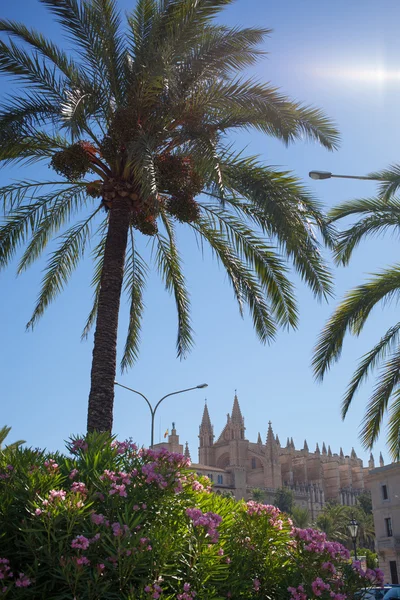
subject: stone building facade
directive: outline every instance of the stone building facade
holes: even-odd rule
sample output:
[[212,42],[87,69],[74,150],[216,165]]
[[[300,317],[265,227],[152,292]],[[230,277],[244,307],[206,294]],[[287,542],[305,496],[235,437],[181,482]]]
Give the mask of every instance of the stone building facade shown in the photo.
[[[196,472],[211,477],[216,492],[231,491],[237,499],[251,499],[253,489],[258,488],[263,492],[263,502],[272,502],[277,488],[286,487],[293,490],[296,504],[309,510],[311,518],[314,520],[328,500],[335,500],[344,505],[354,505],[358,495],[364,491],[369,468],[374,468],[372,455],[368,467],[364,469],[362,460],[357,457],[354,448],[349,456],[345,456],[341,448],[339,454],[332,453],[330,446],[323,444],[321,450],[317,444],[315,451],[311,453],[306,440],[302,449],[296,449],[292,438],[287,440],[286,446],[282,446],[277,435],[273,431],[270,421],[264,441],[259,433],[256,443],[246,439],[244,419],[242,415],[237,395],[235,394],[231,413],[227,415],[227,422],[216,440],[207,405],[205,406],[199,430],[199,463],[191,463]],[[174,425],[167,443],[155,446],[166,446],[173,451],[183,452],[190,457],[188,446],[184,450]]]
[[367,482],[367,486],[371,493],[373,510],[375,533],[376,551],[378,552],[380,568],[384,571],[384,582],[399,584],[400,580],[400,462],[370,470]]

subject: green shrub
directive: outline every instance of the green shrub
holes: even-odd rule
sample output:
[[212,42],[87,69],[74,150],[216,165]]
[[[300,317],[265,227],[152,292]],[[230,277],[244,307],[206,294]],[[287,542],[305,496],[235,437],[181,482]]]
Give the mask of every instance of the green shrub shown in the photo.
[[339,544],[326,541],[324,534],[310,529],[293,529],[292,522],[275,507],[253,502],[239,502],[210,493],[210,482],[190,471],[185,457],[165,451],[139,449],[130,441],[119,443],[105,434],[93,434],[85,438],[73,438],[67,445],[69,456],[28,449],[0,452],[0,597],[12,599],[63,600],[191,600],[271,598],[301,600],[318,597],[322,600],[343,600],[358,589],[380,581],[381,573],[371,570],[364,574],[358,565],[350,564],[348,551]]

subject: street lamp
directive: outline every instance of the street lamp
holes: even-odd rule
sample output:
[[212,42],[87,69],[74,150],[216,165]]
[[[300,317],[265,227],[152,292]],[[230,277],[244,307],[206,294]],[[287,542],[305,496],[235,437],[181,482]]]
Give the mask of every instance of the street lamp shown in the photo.
[[309,177],[315,180],[320,180],[332,178],[343,178],[347,179],[368,180],[372,180],[379,181],[380,179],[376,177],[370,176],[360,176],[346,175],[334,174],[330,172],[324,171],[309,171]]
[[160,405],[167,397],[196,389],[202,389],[208,387],[208,383],[204,383],[190,388],[176,391],[168,394],[162,397],[153,408],[151,404],[147,398],[144,394],[138,391],[123,385],[115,381],[114,384],[137,394],[141,396],[146,402],[150,410],[151,414],[151,441],[150,448],[152,448],[154,444],[154,425],[155,415],[157,410]]
[[355,560],[357,560],[357,556],[356,543],[358,532],[359,527],[359,523],[353,517],[349,523],[348,524],[348,528],[350,536],[353,542],[354,552],[354,556]]

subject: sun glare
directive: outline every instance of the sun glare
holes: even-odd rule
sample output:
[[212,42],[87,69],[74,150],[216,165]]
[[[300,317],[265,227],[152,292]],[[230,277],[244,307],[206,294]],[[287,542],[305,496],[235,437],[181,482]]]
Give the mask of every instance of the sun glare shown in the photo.
[[336,79],[341,79],[353,81],[382,84],[388,82],[400,82],[400,70],[379,68],[354,68],[356,67],[348,68],[344,67],[342,68],[318,68],[314,71],[320,76]]

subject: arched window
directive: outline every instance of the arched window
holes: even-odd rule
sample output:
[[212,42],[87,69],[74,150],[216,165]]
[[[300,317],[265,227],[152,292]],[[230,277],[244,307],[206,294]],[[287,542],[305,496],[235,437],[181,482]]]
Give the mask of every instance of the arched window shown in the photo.
[[256,467],[256,458],[253,457],[251,460],[251,465],[252,469],[255,469]]

